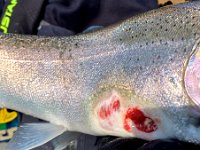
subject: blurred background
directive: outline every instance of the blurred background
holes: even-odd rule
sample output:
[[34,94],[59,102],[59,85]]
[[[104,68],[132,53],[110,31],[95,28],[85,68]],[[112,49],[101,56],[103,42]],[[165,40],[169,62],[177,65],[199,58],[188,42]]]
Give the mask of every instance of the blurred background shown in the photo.
[[[174,4],[186,2],[186,0],[170,0],[170,2],[172,2]],[[163,4],[169,1],[167,0],[158,0],[159,5],[160,4]]]

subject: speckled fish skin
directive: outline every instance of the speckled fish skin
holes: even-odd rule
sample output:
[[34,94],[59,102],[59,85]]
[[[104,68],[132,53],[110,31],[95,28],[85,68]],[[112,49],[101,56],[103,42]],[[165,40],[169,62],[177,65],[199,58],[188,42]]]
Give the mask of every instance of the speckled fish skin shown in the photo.
[[[0,107],[4,106],[48,121],[54,124],[65,126],[69,130],[78,131],[89,134],[98,135],[134,136],[150,140],[160,138],[167,138],[171,137],[190,142],[200,143],[200,126],[198,123],[200,116],[191,110],[194,109],[198,112],[199,110],[188,96],[183,83],[185,66],[194,48],[199,44],[200,34],[200,2],[192,2],[163,8],[145,13],[99,31],[70,37],[44,37],[12,35],[0,35]],[[109,93],[113,90],[118,93],[122,98],[123,107],[127,107],[131,105],[138,107],[145,113],[154,118],[158,118],[158,129],[150,133],[143,133],[134,129],[133,133],[129,134],[119,125],[114,125],[112,130],[102,128],[98,123],[96,112],[96,107],[99,103],[100,95],[105,91]]]

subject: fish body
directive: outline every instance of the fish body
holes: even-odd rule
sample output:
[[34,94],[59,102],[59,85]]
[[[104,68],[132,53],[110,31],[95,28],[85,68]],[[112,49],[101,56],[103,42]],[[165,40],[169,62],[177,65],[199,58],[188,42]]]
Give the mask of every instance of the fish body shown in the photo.
[[101,30],[89,33],[68,37],[45,37],[14,35],[0,35],[0,107],[6,107],[48,121],[53,124],[64,127],[66,131],[75,131],[95,135],[112,135],[126,137],[136,137],[150,140],[162,138],[177,138],[181,140],[197,143],[200,143],[200,121],[199,108],[192,99],[185,87],[185,71],[192,54],[200,49],[200,2],[195,2],[166,7],[148,12],[129,19],[117,24]]

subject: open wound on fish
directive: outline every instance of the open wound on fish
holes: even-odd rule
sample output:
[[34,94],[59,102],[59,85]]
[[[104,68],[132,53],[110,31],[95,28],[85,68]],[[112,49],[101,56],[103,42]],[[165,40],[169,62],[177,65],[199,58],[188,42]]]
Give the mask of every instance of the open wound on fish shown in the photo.
[[185,75],[184,80],[185,86],[187,93],[194,103],[200,107],[200,42],[196,45],[195,46],[193,52],[194,50],[194,52],[189,59],[186,70],[185,71]]
[[109,96],[111,97],[108,97],[104,100],[101,101],[97,109],[98,110],[97,112],[100,125],[105,129],[112,130],[114,126],[115,127],[116,127],[121,123],[117,121],[119,121],[118,117],[120,117],[120,104],[121,106],[120,97],[117,95],[118,94],[113,91],[113,93]]
[[124,127],[128,132],[132,132],[132,127],[130,121],[132,121],[137,129],[140,131],[148,133],[155,131],[157,129],[157,125],[155,121],[151,118],[145,115],[140,109],[132,107],[133,108],[128,108],[128,109],[125,116],[124,123]]
[[104,129],[110,131],[124,132],[129,135],[133,134],[134,136],[134,131],[137,130],[144,133],[150,133],[157,130],[158,127],[156,121],[149,116],[145,115],[145,114],[137,105],[125,106],[123,102],[124,100],[117,92],[113,90],[110,94],[100,100],[97,106],[97,116],[99,125]]

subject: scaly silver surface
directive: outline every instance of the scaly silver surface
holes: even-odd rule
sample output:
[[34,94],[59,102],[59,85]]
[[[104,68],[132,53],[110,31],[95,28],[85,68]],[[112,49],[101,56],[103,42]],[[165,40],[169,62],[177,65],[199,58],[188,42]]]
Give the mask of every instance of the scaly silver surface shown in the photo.
[[[193,48],[200,38],[200,2],[194,2],[159,9],[148,12],[102,30],[91,33],[69,37],[46,37],[11,35],[0,35],[0,107],[4,106],[66,127],[70,130],[80,131],[85,133],[94,134],[101,134],[100,131],[95,131],[93,125],[94,101],[93,97],[98,94],[102,87],[123,86],[130,90],[132,96],[128,103],[135,103],[134,97],[140,99],[136,102],[143,105],[144,112],[148,108],[150,103],[154,106],[150,112],[161,111],[170,119],[172,125],[170,125],[173,136],[183,140],[200,143],[200,137],[192,132],[197,132],[200,136],[200,131],[199,127],[191,121],[191,113],[190,109],[194,104],[187,95],[183,84],[184,70],[184,65],[188,60]],[[148,139],[160,138],[158,137],[149,137]]]

